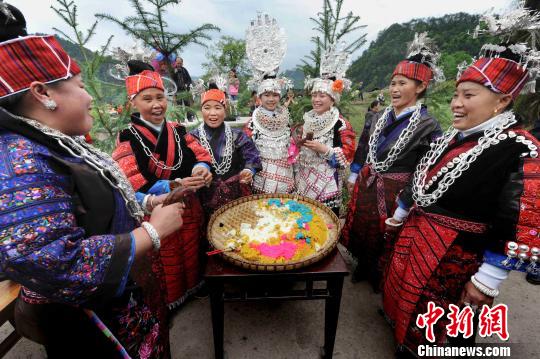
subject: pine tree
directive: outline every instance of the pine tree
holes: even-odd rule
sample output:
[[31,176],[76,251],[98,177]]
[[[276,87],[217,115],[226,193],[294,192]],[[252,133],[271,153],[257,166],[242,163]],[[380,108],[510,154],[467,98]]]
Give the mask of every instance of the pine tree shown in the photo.
[[107,133],[110,138],[114,138],[115,127],[107,109],[108,105],[105,100],[101,84],[98,79],[98,75],[100,68],[106,60],[105,54],[108,50],[113,36],[111,35],[104,46],[99,51],[91,52],[85,47],[95,34],[98,21],[95,21],[90,28],[83,32],[80,28],[78,21],[78,8],[74,1],[64,0],[57,0],[57,7],[51,6],[58,16],[66,23],[73,33],[73,36],[68,35],[67,33],[57,28],[53,28],[57,33],[78,46],[83,59],[79,64],[81,66],[83,79],[85,83],[85,87],[93,98],[93,106],[94,114],[98,123]]
[[354,39],[348,43],[346,50],[352,53],[359,49],[366,42],[365,38],[366,34],[357,35],[357,31],[365,28],[367,26],[359,24],[360,16],[356,16],[351,11],[342,17],[342,7],[344,0],[323,0],[323,7],[322,11],[318,13],[316,18],[309,18],[316,25],[314,29],[318,34],[310,40],[315,44],[315,48],[306,57],[298,67],[306,76],[317,77],[320,64],[321,56],[329,46],[345,40],[354,34]]
[[[167,6],[179,5],[180,0],[129,0],[132,6],[135,11],[136,15],[127,17],[122,20],[111,15],[102,13],[96,15],[97,18],[109,20],[117,24],[129,35],[136,39],[141,40],[148,48],[153,48],[162,53],[166,57],[180,50],[187,45],[194,43],[202,46],[206,46],[205,42],[211,39],[210,33],[213,31],[221,31],[218,27],[214,25],[206,23],[188,32],[183,34],[170,31],[167,23],[164,18]],[[142,2],[149,3],[153,9],[152,11],[146,10]],[[173,75],[173,68],[167,61],[171,78]]]

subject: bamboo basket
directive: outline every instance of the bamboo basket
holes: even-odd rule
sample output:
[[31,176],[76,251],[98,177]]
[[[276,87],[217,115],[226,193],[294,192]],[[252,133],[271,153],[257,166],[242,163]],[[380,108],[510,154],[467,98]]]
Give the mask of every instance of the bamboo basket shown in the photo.
[[319,261],[333,251],[337,244],[340,231],[340,222],[337,216],[327,207],[319,202],[303,196],[287,194],[258,194],[240,198],[227,204],[220,208],[211,216],[207,231],[209,242],[216,250],[225,250],[225,242],[229,237],[228,233],[233,229],[238,230],[241,223],[248,223],[254,225],[258,219],[253,209],[253,202],[263,199],[291,199],[310,206],[313,210],[322,217],[327,224],[333,224],[332,228],[328,229],[328,239],[319,251],[300,260],[287,262],[282,264],[270,264],[253,261],[244,258],[240,255],[233,251],[223,252],[219,254],[227,261],[242,268],[254,271],[264,271],[268,272],[292,270],[304,267]]

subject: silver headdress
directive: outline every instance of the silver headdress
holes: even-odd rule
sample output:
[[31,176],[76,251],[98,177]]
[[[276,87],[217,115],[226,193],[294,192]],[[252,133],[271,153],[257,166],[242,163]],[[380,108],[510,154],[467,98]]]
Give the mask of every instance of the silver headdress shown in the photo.
[[[246,31],[246,54],[252,68],[253,77],[247,83],[249,88],[257,91],[258,95],[268,92],[280,93],[292,87],[292,81],[286,78],[277,78],[278,71],[287,49],[286,35],[283,28],[278,25],[276,20],[267,14],[263,15],[259,13],[256,20],[252,20],[250,25]],[[266,76],[271,76],[276,78],[263,78]]]
[[[208,87],[205,83],[203,79],[199,79],[192,83],[190,87],[190,91],[194,100],[200,99],[204,92],[208,91]],[[213,83],[217,86],[220,91],[226,92],[227,88],[228,82],[227,76],[216,71],[210,77],[207,84]]]
[[[345,77],[346,72],[351,64],[351,55],[346,49],[346,42],[342,42],[337,46],[334,44],[329,45],[325,52],[321,57],[320,74],[320,78],[311,79],[308,76],[305,80],[305,89],[311,89],[311,92],[321,92],[326,93],[332,97],[335,102],[339,102],[341,95],[344,90],[349,90],[351,86],[351,81]],[[330,79],[335,77],[335,80]]]
[[408,46],[408,50],[407,58],[409,58],[418,55],[422,55],[421,63],[428,64],[433,73],[433,77],[432,81],[439,82],[445,81],[444,71],[437,65],[441,55],[434,41],[429,37],[427,32],[422,33],[415,33],[414,39]]
[[[536,40],[540,32],[540,15],[538,12],[525,8],[525,0],[521,0],[516,9],[510,9],[505,13],[501,15],[487,14],[481,17],[480,22],[473,33],[473,37],[476,38],[482,34],[488,34],[499,37],[503,45],[499,44],[492,44],[488,43],[483,45],[479,54],[479,58],[499,58],[505,52],[509,51],[515,55],[514,58],[520,58],[516,61],[516,66],[523,71],[528,71],[528,81],[520,93],[534,93],[537,79],[540,75],[540,51],[537,50],[536,44]],[[519,34],[520,35],[529,34],[520,43],[508,44],[511,38]],[[458,72],[457,77],[459,78],[464,70],[477,60],[473,58],[471,64],[462,63],[458,67]]]
[[[131,60],[137,60],[146,63],[150,63],[153,57],[154,53],[151,49],[147,48],[141,41],[135,41],[134,43],[126,48],[116,47],[111,50],[111,58],[120,62],[109,69],[109,75],[117,80],[124,81],[129,75],[129,71],[128,62]],[[162,76],[166,97],[171,98],[177,93],[177,87],[174,81],[165,76]]]

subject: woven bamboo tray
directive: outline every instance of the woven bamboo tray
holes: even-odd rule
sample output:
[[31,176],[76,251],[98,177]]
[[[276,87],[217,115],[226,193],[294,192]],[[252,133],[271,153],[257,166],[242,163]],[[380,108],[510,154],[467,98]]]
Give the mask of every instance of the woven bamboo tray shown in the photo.
[[231,202],[220,208],[211,216],[208,227],[207,233],[210,244],[217,250],[223,250],[226,248],[224,244],[229,237],[228,233],[233,229],[238,230],[241,223],[247,223],[254,225],[259,218],[254,214],[252,202],[264,199],[292,199],[304,204],[307,204],[324,219],[327,224],[333,224],[332,228],[328,230],[329,238],[321,249],[315,253],[298,261],[292,261],[282,264],[268,264],[247,260],[235,252],[230,251],[219,253],[225,260],[237,266],[254,271],[281,271],[292,270],[304,267],[314,263],[320,260],[330,253],[336,247],[340,230],[340,223],[338,217],[327,207],[319,202],[306,197],[296,195],[284,194],[259,194],[240,198]]

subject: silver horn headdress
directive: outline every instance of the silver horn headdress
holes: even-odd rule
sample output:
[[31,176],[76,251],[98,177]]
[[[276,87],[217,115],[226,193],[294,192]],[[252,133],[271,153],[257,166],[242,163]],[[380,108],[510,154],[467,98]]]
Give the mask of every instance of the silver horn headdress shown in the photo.
[[281,93],[285,90],[292,88],[292,81],[284,77],[278,78],[278,71],[287,49],[287,38],[284,29],[279,26],[276,19],[272,18],[267,14],[258,14],[256,19],[251,21],[250,25],[246,31],[246,54],[252,68],[253,77],[248,82],[249,88],[256,90],[258,95],[268,92]]
[[307,77],[305,80],[305,89],[311,89],[311,92],[322,92],[327,94],[333,98],[338,103],[344,90],[349,90],[351,86],[351,81],[345,77],[347,71],[351,64],[351,55],[346,49],[346,42],[340,42],[342,43],[329,45],[321,58],[320,73],[320,78],[314,78],[314,79]]

